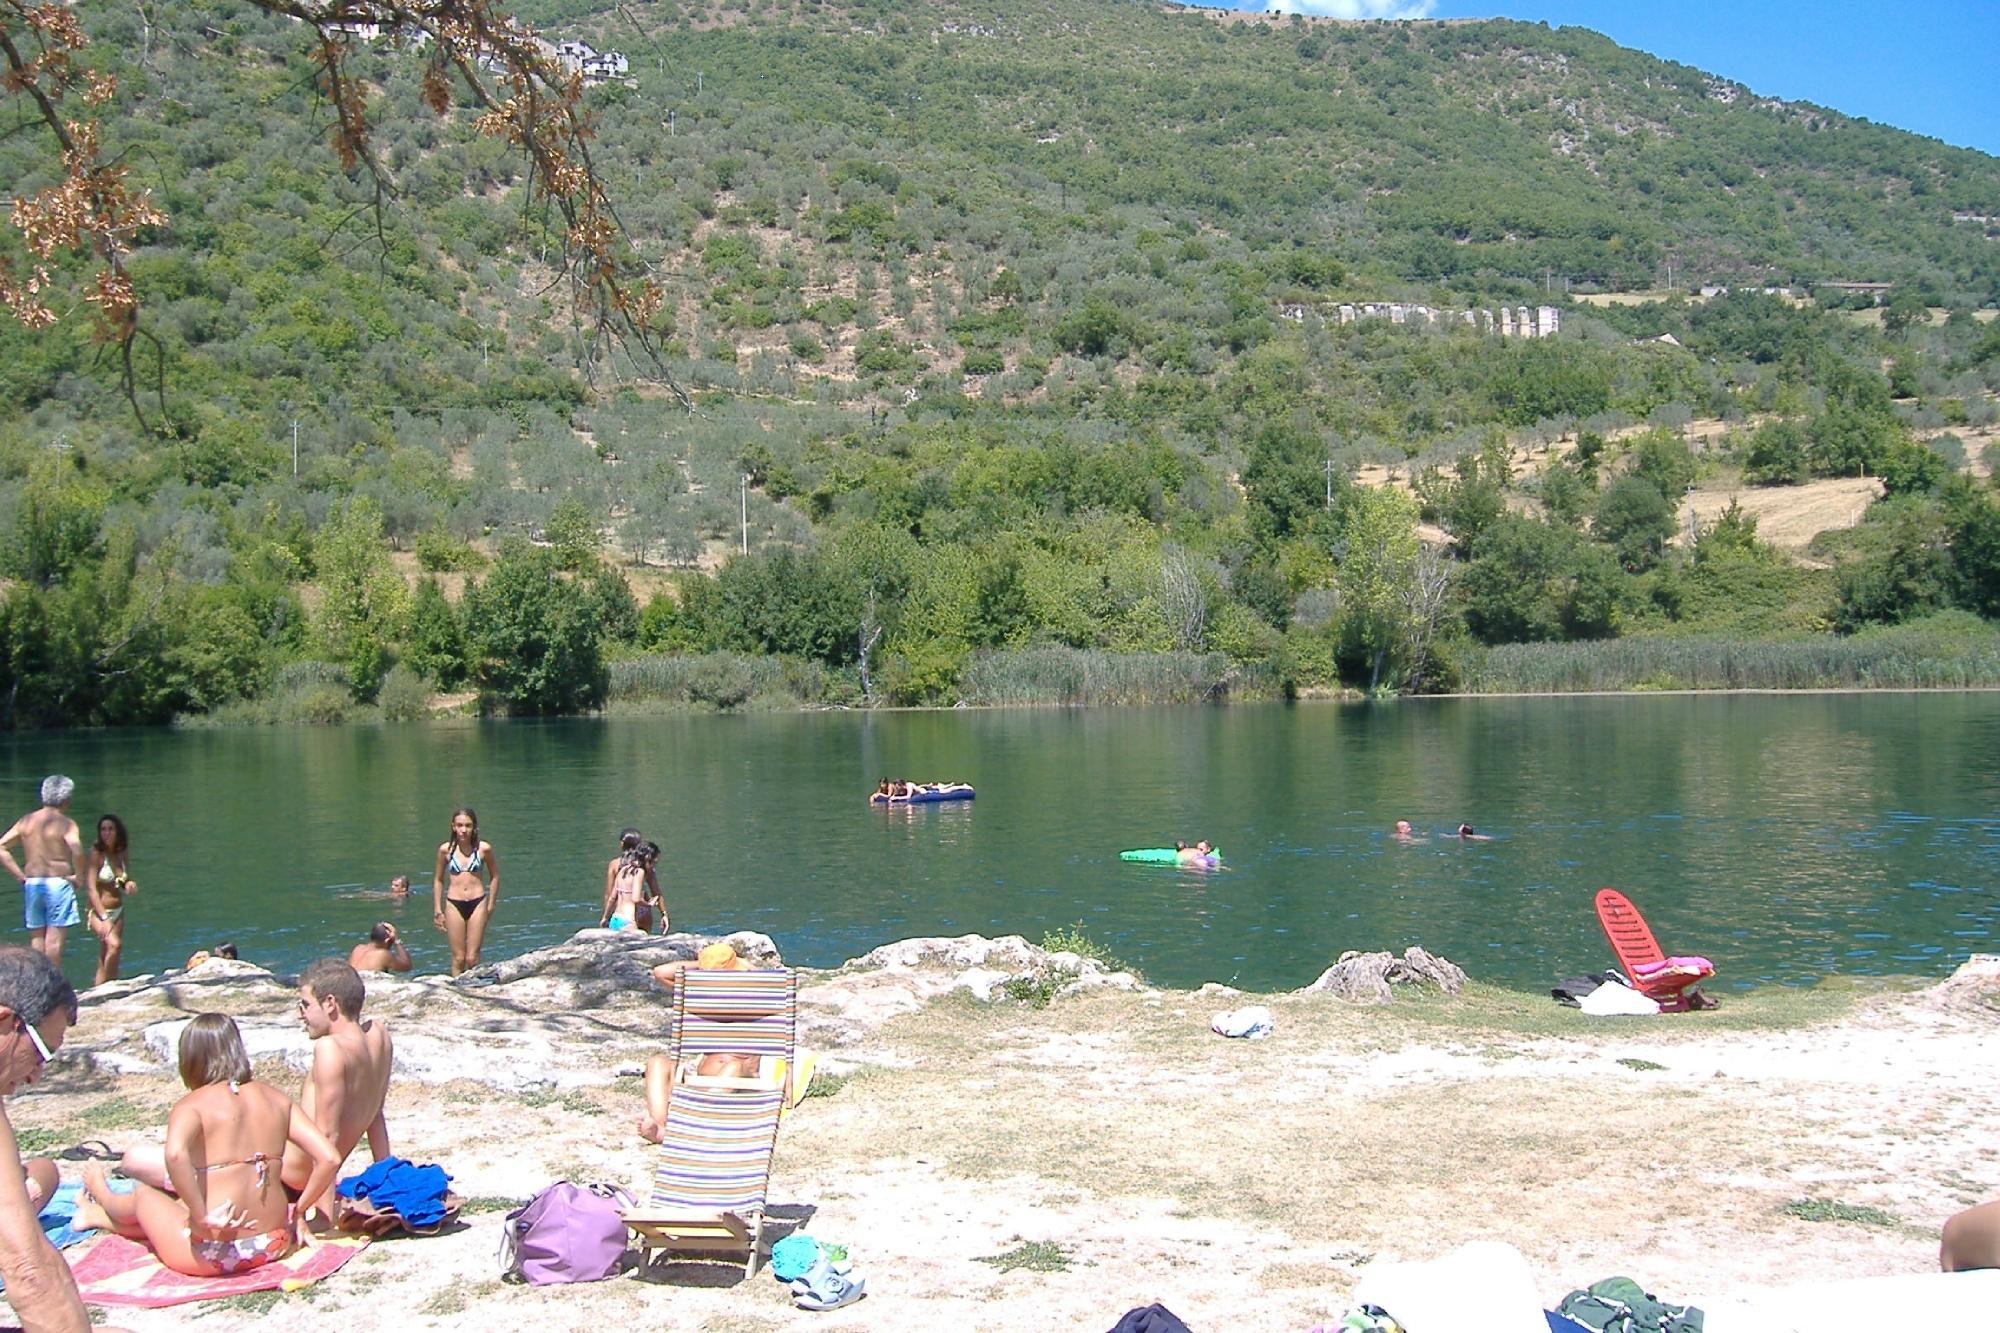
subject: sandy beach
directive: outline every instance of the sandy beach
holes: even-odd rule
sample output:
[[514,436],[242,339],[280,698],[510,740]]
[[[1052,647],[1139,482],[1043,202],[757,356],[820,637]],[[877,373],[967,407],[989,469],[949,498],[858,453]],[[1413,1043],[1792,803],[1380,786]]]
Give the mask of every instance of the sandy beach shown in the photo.
[[[445,1165],[470,1205],[455,1232],[376,1244],[315,1288],[167,1309],[93,1312],[131,1329],[315,1329],[386,1318],[407,1329],[639,1327],[749,1333],[814,1326],[892,1331],[1108,1329],[1128,1307],[1161,1300],[1197,1330],[1298,1330],[1338,1317],[1369,1264],[1435,1257],[1470,1239],[1506,1239],[1524,1253],[1550,1306],[1571,1288],[1619,1273],[1674,1301],[1720,1297],[1750,1285],[1934,1270],[1941,1220],[2000,1191],[2000,1070],[1990,1057],[2000,1014],[2000,973],[1972,965],[1947,982],[1724,993],[1720,1011],[1649,1018],[1593,1019],[1543,998],[1470,984],[1457,998],[1413,987],[1378,1005],[1296,993],[1261,996],[1154,990],[1085,964],[1083,985],[1040,1008],[1003,996],[1006,976],[1043,975],[1067,962],[1014,940],[902,942],[837,971],[802,975],[802,1042],[825,1053],[821,1083],[781,1128],[770,1189],[775,1214],[850,1249],[870,1294],[851,1308],[823,1315],[794,1310],[780,1283],[718,1264],[680,1263],[587,1286],[534,1288],[502,1284],[495,1256],[503,1212],[558,1178],[643,1186],[649,1150],[635,1135],[642,1060],[663,1045],[668,1007],[639,982],[651,961],[693,952],[695,937],[640,943],[586,931],[570,942],[492,967],[476,982],[371,977],[368,1013],[393,1025],[399,1054],[388,1114],[399,1154]],[[115,983],[87,997],[82,1020],[44,1081],[7,1104],[26,1152],[155,1140],[179,1088],[168,1063],[173,1021],[210,1008],[239,1016],[260,1073],[295,1092],[307,1055],[285,982],[246,964],[213,962],[195,972]],[[1213,1036],[1212,1015],[1252,1001],[1272,1008],[1275,1034],[1257,1043]],[[768,956],[769,941],[741,935],[738,947]]]

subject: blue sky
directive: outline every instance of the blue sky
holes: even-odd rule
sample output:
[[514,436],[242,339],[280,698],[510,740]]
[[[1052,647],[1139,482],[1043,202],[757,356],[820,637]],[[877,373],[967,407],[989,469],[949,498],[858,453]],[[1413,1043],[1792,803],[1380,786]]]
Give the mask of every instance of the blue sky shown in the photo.
[[1758,94],[1810,102],[2000,156],[2000,0],[1901,5],[1855,0],[1675,0],[1662,4],[1615,3],[1610,0],[1509,0],[1504,5],[1448,0],[1197,0],[1233,9],[1278,9],[1339,17],[1509,18],[1591,28],[1622,44],[1744,83]]

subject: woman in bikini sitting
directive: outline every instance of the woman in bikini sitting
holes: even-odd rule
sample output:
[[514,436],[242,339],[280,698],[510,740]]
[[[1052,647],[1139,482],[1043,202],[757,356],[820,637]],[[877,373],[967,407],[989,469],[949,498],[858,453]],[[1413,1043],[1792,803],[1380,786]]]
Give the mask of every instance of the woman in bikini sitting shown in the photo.
[[642,913],[651,916],[647,906],[658,890],[648,891],[652,872],[645,853],[651,845],[643,840],[637,830],[627,828],[621,836],[621,854],[608,865],[600,926],[617,931],[646,929],[641,923]]
[[451,972],[454,977],[479,964],[484,935],[497,902],[499,875],[497,859],[490,844],[480,840],[475,812],[462,806],[453,813],[450,838],[438,847],[433,887],[435,926],[447,934],[452,958]]
[[[330,1142],[284,1092],[256,1081],[234,1020],[209,1012],[192,1019],[179,1040],[179,1068],[188,1092],[169,1112],[165,1149],[166,1172],[173,1194],[138,1181],[130,1194],[111,1191],[103,1164],[91,1161],[83,1169],[88,1198],[78,1207],[77,1225],[112,1230],[147,1243],[166,1267],[190,1276],[217,1276],[248,1271],[285,1257],[298,1245],[298,1222],[332,1185],[339,1161]],[[289,1201],[279,1172],[288,1143],[298,1146],[311,1160],[311,1172],[296,1205]]]
[[101,985],[118,978],[122,955],[123,916],[126,895],[138,892],[138,885],[128,877],[128,832],[119,817],[106,813],[98,822],[96,841],[84,852],[83,879],[90,906],[88,926],[100,938],[100,953],[94,985]]
[[666,934],[668,919],[657,877],[657,865],[662,848],[649,839],[639,848],[645,870],[645,877],[640,898],[636,906],[636,923],[641,932],[649,934]]

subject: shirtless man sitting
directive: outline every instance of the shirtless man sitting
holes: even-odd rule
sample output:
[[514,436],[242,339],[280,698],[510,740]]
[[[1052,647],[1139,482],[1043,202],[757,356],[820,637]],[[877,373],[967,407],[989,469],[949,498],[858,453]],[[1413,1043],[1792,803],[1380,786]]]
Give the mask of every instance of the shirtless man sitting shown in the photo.
[[[384,1109],[392,1065],[392,1045],[386,1024],[380,1020],[360,1021],[365,991],[355,968],[336,958],[324,958],[310,965],[301,976],[297,1003],[301,1020],[312,1040],[314,1058],[297,1103],[330,1141],[341,1163],[366,1134],[373,1159],[378,1161],[392,1154]],[[125,1174],[157,1188],[168,1189],[163,1149],[148,1145],[127,1151],[120,1166]],[[297,1195],[307,1182],[314,1164],[295,1144],[287,1148],[281,1174],[287,1189]]]
[[[74,786],[70,778],[52,774],[41,783],[41,808],[17,820],[0,838],[0,863],[22,884],[25,891],[25,924],[30,936],[30,947],[59,965],[67,929],[80,923],[76,892],[77,868],[83,864],[83,851],[76,824],[67,813]],[[7,847],[19,842],[25,864],[17,862]]]
[[414,964],[393,923],[379,922],[371,929],[369,939],[353,947],[348,957],[348,964],[357,972],[409,972]]
[[[312,963],[300,977],[298,1005],[302,1021],[313,1040],[312,1066],[301,1093],[300,1105],[331,1141],[342,1162],[365,1134],[373,1160],[380,1161],[392,1154],[384,1107],[394,1059],[388,1026],[381,1020],[361,1021],[365,992],[360,976],[350,964],[329,957]],[[310,1171],[310,1160],[288,1149],[282,1173],[289,1188],[302,1187]]]

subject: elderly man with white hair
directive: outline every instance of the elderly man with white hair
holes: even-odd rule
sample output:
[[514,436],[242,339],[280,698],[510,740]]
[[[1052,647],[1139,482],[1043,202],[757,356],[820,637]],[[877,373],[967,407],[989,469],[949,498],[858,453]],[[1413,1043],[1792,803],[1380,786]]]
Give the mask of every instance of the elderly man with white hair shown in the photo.
[[[0,836],[0,863],[24,885],[25,926],[30,935],[30,947],[59,965],[67,930],[78,924],[77,881],[84,854],[76,824],[67,812],[75,784],[67,776],[51,775],[41,782],[41,807],[18,820]],[[18,843],[22,850],[22,862],[17,862],[8,847]]]

